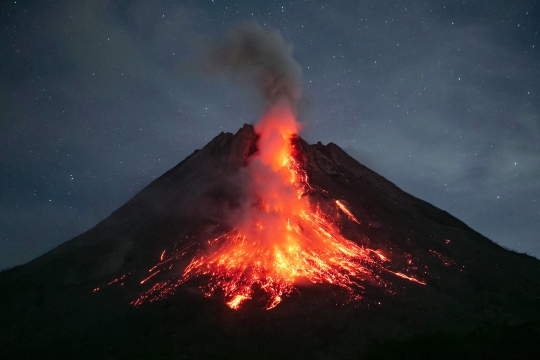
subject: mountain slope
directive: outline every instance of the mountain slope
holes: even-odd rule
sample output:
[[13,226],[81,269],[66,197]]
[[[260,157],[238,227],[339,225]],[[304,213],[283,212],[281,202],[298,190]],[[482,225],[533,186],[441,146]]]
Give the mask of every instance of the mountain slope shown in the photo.
[[[204,297],[199,288],[205,283],[205,277],[189,280],[164,299],[135,307],[129,304],[151,287],[151,281],[140,284],[163,254],[195,242],[202,247],[209,239],[230,230],[229,211],[239,207],[244,196],[241,170],[257,150],[257,137],[252,126],[246,125],[235,134],[222,133],[148,186],[98,225],[28,264],[0,273],[0,285],[4,294],[0,301],[0,348],[8,357],[51,358],[182,358],[353,358],[367,352],[376,357],[380,345],[390,341],[406,348],[418,338],[430,341],[429,334],[448,334],[458,339],[482,328],[494,329],[500,335],[507,326],[534,329],[540,320],[540,262],[535,258],[503,249],[447,213],[402,191],[392,183],[357,162],[336,145],[308,144],[299,137],[293,140],[313,189],[309,196],[312,203],[337,219],[342,235],[358,244],[382,251],[390,260],[387,269],[423,280],[425,285],[383,272],[379,276],[390,285],[381,287],[365,284],[359,301],[349,302],[345,292],[329,284],[302,284],[276,308],[264,311],[260,292],[238,310],[228,309],[218,291],[213,297]],[[173,270],[161,273],[152,279],[178,279],[190,260],[187,256],[176,259]],[[332,205],[332,199],[342,199],[361,224],[352,222]]]

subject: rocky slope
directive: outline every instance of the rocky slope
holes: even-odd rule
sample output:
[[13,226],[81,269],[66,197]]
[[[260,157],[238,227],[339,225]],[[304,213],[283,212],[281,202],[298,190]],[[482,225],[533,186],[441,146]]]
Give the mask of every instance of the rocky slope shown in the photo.
[[[256,299],[235,311],[228,308],[218,294],[210,298],[204,297],[198,288],[205,279],[196,279],[182,285],[168,298],[135,307],[129,304],[148,288],[139,283],[164,251],[194,239],[203,245],[208,237],[226,229],[225,211],[238,205],[243,190],[236,175],[256,149],[256,136],[252,126],[246,125],[235,134],[222,133],[145,188],[132,199],[93,228],[29,263],[0,273],[0,351],[7,358],[139,358],[354,359],[363,354],[372,358],[412,354],[417,358],[448,354],[503,357],[509,352],[527,357],[539,355],[540,321],[540,261],[532,257],[505,250],[444,211],[406,193],[387,180],[354,160],[335,144],[308,144],[300,138],[294,140],[314,191],[310,195],[310,200],[328,214],[333,211],[329,205],[331,199],[343,199],[361,224],[356,224],[337,214],[343,235],[359,244],[383,251],[391,260],[390,269],[423,279],[424,285],[383,273],[391,285],[385,288],[366,285],[360,301],[345,302],[341,291],[330,285],[300,285],[297,291],[271,311],[263,310]],[[522,334],[519,350],[512,347],[506,340],[511,333]],[[179,259],[177,270],[160,276],[178,277],[189,259]],[[454,346],[440,339],[452,339]]]

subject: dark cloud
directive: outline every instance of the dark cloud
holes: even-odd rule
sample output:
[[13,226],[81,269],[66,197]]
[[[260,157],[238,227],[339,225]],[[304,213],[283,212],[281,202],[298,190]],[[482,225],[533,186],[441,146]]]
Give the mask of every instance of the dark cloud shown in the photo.
[[255,22],[248,22],[237,25],[230,29],[211,54],[211,64],[220,68],[245,77],[255,82],[265,101],[269,104],[273,104],[280,100],[287,100],[295,108],[297,102],[301,95],[301,78],[302,70],[300,65],[292,56],[293,46],[286,43],[280,33],[275,30],[268,30],[263,28]]

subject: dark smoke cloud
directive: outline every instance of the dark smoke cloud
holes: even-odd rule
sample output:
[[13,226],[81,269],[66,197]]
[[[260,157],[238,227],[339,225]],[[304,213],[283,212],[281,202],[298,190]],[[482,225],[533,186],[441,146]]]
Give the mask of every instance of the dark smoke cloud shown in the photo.
[[240,24],[229,30],[211,54],[212,64],[223,70],[229,71],[236,75],[245,76],[250,80],[255,82],[268,105],[284,100],[288,101],[292,108],[296,110],[297,101],[301,96],[301,89],[300,85],[302,68],[292,57],[293,46],[286,43],[277,31],[263,29],[260,25],[254,22]]

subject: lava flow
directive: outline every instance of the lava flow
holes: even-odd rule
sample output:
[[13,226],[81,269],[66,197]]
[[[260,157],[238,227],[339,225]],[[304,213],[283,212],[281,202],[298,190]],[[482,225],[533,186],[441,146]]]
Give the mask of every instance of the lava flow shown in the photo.
[[[330,218],[309,202],[306,192],[310,187],[307,175],[295,158],[295,150],[290,138],[298,132],[298,125],[292,112],[285,106],[276,106],[256,125],[255,130],[259,136],[258,151],[253,157],[247,168],[251,181],[252,197],[256,200],[233,231],[212,241],[211,249],[204,254],[194,258],[184,272],[183,280],[209,274],[209,284],[204,290],[208,297],[218,288],[222,290],[229,307],[236,309],[246,300],[251,298],[255,287],[262,289],[268,298],[266,309],[274,308],[292,291],[299,280],[306,279],[313,283],[330,283],[341,287],[353,294],[355,288],[361,288],[360,281],[367,280],[379,281],[373,274],[373,269],[386,259],[382,253],[361,247],[343,237]],[[336,201],[337,206],[353,221],[358,222],[342,202]]]
[[[138,306],[147,300],[151,301],[163,298],[174,291],[177,286],[191,279],[204,276],[209,281],[203,288],[204,296],[211,296],[218,288],[222,291],[228,306],[233,309],[238,309],[244,301],[252,298],[255,289],[263,290],[266,299],[266,309],[272,309],[296,288],[296,284],[302,280],[314,283],[329,283],[347,290],[352,298],[360,298],[357,290],[362,288],[363,281],[381,285],[383,281],[377,274],[384,271],[421,284],[420,280],[385,269],[382,264],[390,260],[380,251],[362,247],[342,236],[333,219],[311,204],[307,196],[308,191],[313,191],[306,173],[295,157],[298,151],[291,140],[298,132],[299,126],[292,111],[286,105],[275,105],[254,128],[258,136],[258,152],[254,154],[246,169],[249,184],[248,197],[254,201],[246,205],[246,210],[232,231],[208,242],[209,248],[199,251],[186,268],[180,281],[174,285],[168,282],[156,284],[131,304]],[[143,283],[158,273],[160,267],[184,254],[177,251],[164,260],[150,270],[151,274],[140,283]],[[341,201],[335,200],[336,207],[355,223],[360,223]]]
[[[246,190],[250,202],[243,206],[244,211],[237,219],[233,230],[208,242],[207,249],[199,249],[177,282],[158,282],[131,303],[135,306],[162,299],[175,292],[176,288],[192,278],[208,279],[202,289],[206,297],[212,296],[218,288],[222,293],[228,306],[236,310],[259,289],[263,292],[268,310],[274,308],[302,282],[331,284],[346,290],[352,299],[361,299],[359,292],[363,282],[379,285],[387,285],[378,274],[385,272],[424,285],[423,281],[407,275],[387,269],[382,265],[390,261],[381,251],[362,247],[342,236],[333,219],[321,211],[318,205],[311,205],[308,194],[316,190],[310,184],[307,174],[297,159],[299,152],[292,140],[299,130],[299,126],[290,107],[279,103],[272,107],[254,128],[259,138],[257,144],[258,150],[251,158],[245,169],[247,180]],[[158,264],[149,270],[149,275],[139,283],[145,283],[163,270],[170,270],[173,262],[187,253],[188,249],[197,245],[194,241],[180,249],[176,249],[166,257],[162,253]],[[337,210],[342,212],[351,222],[360,223],[342,201],[334,200]]]

